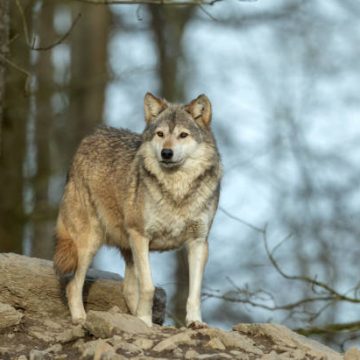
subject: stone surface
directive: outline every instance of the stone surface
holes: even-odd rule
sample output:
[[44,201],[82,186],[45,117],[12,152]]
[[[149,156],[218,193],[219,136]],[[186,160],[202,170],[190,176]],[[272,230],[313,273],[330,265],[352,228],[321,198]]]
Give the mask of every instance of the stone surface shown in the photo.
[[185,359],[188,360],[197,359],[199,355],[199,353],[194,350],[190,349],[191,350],[186,351],[185,355]]
[[156,345],[152,350],[156,352],[168,351],[171,350],[175,349],[178,345],[186,345],[191,346],[195,344],[195,340],[191,339],[191,335],[190,337],[191,332],[189,331],[185,331],[169,337],[164,340],[163,340]]
[[147,350],[151,349],[154,345],[154,341],[149,339],[143,338],[138,338],[132,343],[137,346],[143,350]]
[[11,350],[11,348],[7,347],[0,347],[0,355],[4,355],[8,354]]
[[298,334],[292,331],[284,326],[276,324],[237,324],[232,328],[242,334],[254,339],[259,339],[265,341],[270,346],[279,346],[285,349],[289,349],[291,353],[297,350],[301,351],[303,357],[308,356],[310,358],[320,359],[324,357],[328,360],[342,360],[343,358],[341,355],[330,348],[315,341]]
[[205,346],[215,350],[225,350],[225,346],[224,345],[219,338],[212,338]]
[[349,348],[344,355],[344,360],[360,360],[360,350],[359,350],[355,348]]
[[[84,358],[88,357],[92,358],[94,357],[97,350],[106,348],[106,345],[108,345],[105,340],[101,339],[85,342],[82,343],[77,346],[78,349],[81,353],[82,358]],[[112,349],[111,345],[108,346]]]
[[102,338],[109,338],[115,334],[119,334],[125,332],[140,334],[150,334],[154,331],[149,327],[141,320],[136,317],[127,314],[111,313],[103,311],[89,311],[87,315],[85,326],[88,331],[95,336]]
[[85,331],[80,324],[76,326],[72,326],[64,331],[63,331],[55,336],[55,341],[62,343],[66,343],[84,337],[85,333]]
[[245,352],[252,354],[259,355],[263,354],[262,350],[256,346],[253,340],[243,335],[236,332],[228,332],[218,329],[210,328],[202,329],[198,331],[200,333],[204,335],[208,335],[211,339],[216,338],[220,340],[224,345],[225,347],[236,348],[236,347],[240,348]]
[[[150,328],[140,320],[130,315],[123,314],[121,306],[110,306],[107,311],[89,310],[85,330],[81,325],[76,326],[72,324],[68,312],[59,313],[50,311],[58,306],[50,303],[59,301],[52,291],[35,284],[33,295],[30,290],[30,284],[18,286],[21,282],[20,276],[10,271],[11,275],[6,274],[7,279],[14,280],[17,285],[4,286],[3,278],[0,278],[0,309],[5,314],[15,314],[16,322],[12,322],[13,326],[6,325],[0,332],[0,359],[29,360],[45,359],[65,360],[84,359],[109,360],[194,359],[205,360],[209,359],[270,360],[360,360],[360,351],[354,348],[348,350],[344,356],[317,342],[301,336],[282,326],[274,324],[239,324],[234,326],[233,331],[229,331],[213,328],[194,329],[154,326]],[[53,278],[53,274],[47,273],[48,267],[36,261],[36,270],[34,278],[43,270],[42,274]],[[4,267],[3,258],[0,253],[0,274]],[[30,277],[25,277],[23,281],[30,281]],[[36,300],[25,298],[32,295]],[[9,303],[4,303],[4,299],[9,299]],[[40,307],[48,310],[40,312]],[[0,322],[8,320],[0,317]]]
[[109,344],[104,341],[102,342],[98,342],[95,348],[95,350],[93,360],[101,360],[109,359],[113,358],[113,355],[115,355],[115,351],[114,350]]
[[41,360],[45,359],[46,352],[45,354],[45,352],[34,349],[30,351],[29,358],[31,360]]
[[116,351],[120,349],[121,351],[122,352],[126,354],[138,354],[143,353],[142,349],[138,346],[133,343],[130,343],[123,340],[122,340],[115,343],[114,346],[115,351]]
[[[0,253],[0,301],[7,304],[44,315],[45,313],[57,316],[69,317],[70,316],[67,304],[64,295],[64,285],[68,279],[64,279],[60,282],[54,272],[52,261],[24,256],[10,253]],[[84,301],[86,310],[108,310],[115,305],[124,313],[129,313],[122,291],[122,278],[117,274],[99,270],[89,269],[87,273],[84,289]],[[163,289],[156,288],[154,297],[153,316],[153,322],[162,324],[165,314],[166,295]]]
[[4,329],[8,327],[16,325],[20,323],[23,316],[23,314],[22,314],[13,307],[9,305],[4,303],[0,303],[0,329]]

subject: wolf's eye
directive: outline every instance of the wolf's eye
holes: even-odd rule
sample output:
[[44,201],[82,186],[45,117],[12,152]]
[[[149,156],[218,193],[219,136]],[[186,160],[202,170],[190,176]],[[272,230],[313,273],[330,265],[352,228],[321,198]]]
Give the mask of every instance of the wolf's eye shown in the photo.
[[158,135],[156,136],[163,137],[164,135],[165,134],[161,131],[158,131],[156,134]]
[[181,132],[180,134],[180,138],[186,138],[189,134],[185,132]]

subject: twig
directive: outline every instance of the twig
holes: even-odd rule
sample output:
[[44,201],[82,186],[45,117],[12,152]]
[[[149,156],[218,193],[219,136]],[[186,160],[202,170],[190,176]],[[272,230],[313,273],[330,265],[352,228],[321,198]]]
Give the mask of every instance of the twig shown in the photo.
[[[23,27],[23,29],[25,37],[26,42],[30,47],[30,39],[28,27],[25,15],[21,4],[19,0],[16,0],[16,5],[20,14],[21,19]],[[33,40],[34,42],[34,39]]]
[[80,19],[82,15],[79,13],[74,20],[69,29],[66,33],[53,43],[46,46],[38,46],[40,47],[30,46],[31,50],[42,51],[46,51],[51,49],[62,43],[66,40],[73,30],[76,25]]
[[242,219],[235,216],[223,208],[224,207],[219,206],[219,210],[223,212],[225,215],[234,220],[262,234],[265,232],[265,228],[263,229],[260,228],[247,222],[248,221],[242,220]]
[[25,93],[28,94],[30,93],[30,84],[31,74],[25,69],[18,65],[1,54],[0,55],[0,59],[18,71],[22,73],[26,76],[25,83]]
[[65,41],[67,38],[71,33],[81,17],[81,14],[79,13],[74,20],[71,25],[69,29],[66,33],[53,43],[45,46],[41,46],[37,47],[35,45],[35,36],[32,36],[32,40],[30,40],[29,30],[26,19],[24,11],[21,4],[19,0],[15,0],[16,2],[17,7],[19,11],[22,23],[26,43],[31,50],[40,51],[45,51],[50,50]]

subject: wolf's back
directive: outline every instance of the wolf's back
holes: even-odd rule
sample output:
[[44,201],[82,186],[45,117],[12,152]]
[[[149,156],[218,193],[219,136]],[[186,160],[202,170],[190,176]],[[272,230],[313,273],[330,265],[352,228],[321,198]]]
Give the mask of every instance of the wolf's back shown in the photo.
[[[142,136],[126,130],[103,127],[97,130],[91,135],[83,139],[74,157],[69,173],[64,195],[60,207],[56,231],[56,245],[54,259],[54,268],[59,275],[75,272],[78,264],[78,253],[79,239],[73,239],[67,227],[74,228],[74,225],[86,222],[94,197],[109,199],[114,196],[108,192],[114,183],[120,192],[122,179],[126,178],[135,155],[142,142]],[[87,201],[89,196],[91,197],[91,201]]]

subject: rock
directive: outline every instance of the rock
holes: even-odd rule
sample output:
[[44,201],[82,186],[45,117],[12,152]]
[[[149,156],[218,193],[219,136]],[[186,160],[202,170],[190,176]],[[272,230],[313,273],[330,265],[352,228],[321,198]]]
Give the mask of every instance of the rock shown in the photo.
[[[103,349],[107,347],[103,344],[105,344],[109,345],[102,339],[96,339],[98,340],[88,341],[90,342],[79,343],[77,346],[78,350],[82,353],[82,358],[88,358],[86,357],[93,358],[95,355],[95,353],[97,349]],[[110,348],[113,348],[110,346],[109,344]]]
[[28,330],[28,334],[31,336],[48,343],[52,342],[65,343],[81,338],[85,336],[85,331],[81,325],[73,326],[75,325],[70,325],[69,328],[64,330],[62,328],[54,330],[47,327],[42,324],[41,325],[31,326]]
[[199,353],[194,350],[191,349],[189,350],[185,353],[185,359],[190,360],[194,359],[198,359],[199,355]]
[[60,333],[55,336],[55,340],[56,342],[65,343],[70,342],[83,337],[85,336],[85,331],[81,325],[76,325],[78,326],[71,326],[70,329],[66,329],[66,330]]
[[220,339],[216,338],[212,338],[209,342],[205,344],[205,348],[206,347],[216,350],[225,350],[225,346],[224,345],[221,341]]
[[0,303],[0,329],[2,329],[19,324],[20,323],[23,316],[23,314],[18,311],[13,307],[9,305],[4,303]]
[[[292,358],[294,353],[297,350],[297,356],[300,357],[298,350],[302,351],[302,357],[305,358],[305,357],[318,359],[325,358],[328,360],[342,360],[343,358],[341,355],[328,347],[294,332],[284,326],[276,324],[238,324],[233,327],[234,330],[253,339],[258,347],[261,343],[266,345],[270,353],[274,346],[280,346],[285,352],[286,348]],[[276,355],[280,358],[279,354]]]
[[255,345],[253,340],[243,335],[236,332],[226,332],[222,330],[213,328],[203,329],[197,331],[204,335],[208,335],[212,339],[217,338],[222,342],[225,347],[235,348],[239,348],[246,353],[257,355],[262,355],[263,353],[261,349]]
[[51,332],[45,332],[43,328],[39,328],[38,326],[33,326],[28,328],[28,335],[32,337],[47,343],[53,342],[55,338],[55,334]]
[[119,341],[114,344],[115,351],[119,350],[119,349],[121,350],[127,354],[138,354],[143,353],[142,349],[136,345],[132,343],[129,343],[123,340]]
[[68,355],[66,354],[56,354],[58,355],[54,355],[54,359],[57,360],[63,360],[67,359]]
[[183,352],[179,347],[175,347],[177,348],[173,349],[172,353],[172,357],[175,358],[183,358]]
[[47,353],[52,353],[54,354],[59,352],[62,351],[62,347],[63,348],[61,344],[55,344],[53,345],[45,350],[43,350]]
[[21,355],[16,359],[19,360],[27,360],[27,357],[25,355]]
[[204,354],[198,355],[197,359],[216,359],[230,359],[234,358],[230,355],[225,353],[216,353],[214,354]]
[[93,360],[99,360],[112,359],[115,352],[113,348],[107,343],[104,341],[100,342],[98,342],[96,346],[94,355]]
[[247,354],[237,350],[230,350],[229,353],[233,355],[235,359],[242,360],[249,360],[250,358],[248,354],[247,356]]
[[351,348],[347,350],[344,355],[344,360],[360,360],[360,351],[358,349],[354,348]]
[[122,332],[127,332],[137,334],[150,334],[154,331],[149,327],[141,320],[131,315],[126,314],[112,313],[101,311],[89,311],[87,315],[85,326],[88,331],[96,337],[107,338],[111,337],[115,334],[119,334]]
[[278,355],[275,351],[271,351],[270,353],[264,355],[259,359],[262,360],[279,360],[281,359],[279,353]]
[[31,349],[29,356],[29,360],[41,360],[45,359],[45,355],[47,354],[42,351],[38,351],[40,350],[33,349],[32,351]]
[[5,355],[11,352],[11,348],[4,347],[0,347],[0,355]]
[[[69,311],[67,303],[64,300],[63,286],[66,282],[66,279],[60,283],[58,278],[55,274],[52,261],[9,253],[0,253],[0,302],[20,307],[26,311],[39,314],[42,316],[47,315],[51,316],[69,317]],[[122,284],[122,278],[117,274],[99,270],[89,269],[86,277],[84,289],[86,295],[84,298],[86,310],[99,310],[108,311],[112,306],[116,305],[125,313],[129,312],[123,295]],[[163,289],[156,288],[155,291],[153,305],[153,322],[162,324],[165,314],[166,295]],[[3,316],[0,314],[0,324]]]
[[132,343],[137,346],[143,350],[147,350],[151,349],[154,345],[154,342],[152,340],[144,338],[138,338]]
[[159,352],[172,350],[176,348],[177,346],[181,344],[190,346],[195,345],[196,341],[192,339],[191,338],[190,334],[194,333],[191,331],[185,331],[169,337],[164,340],[160,341],[152,350],[156,352]]

